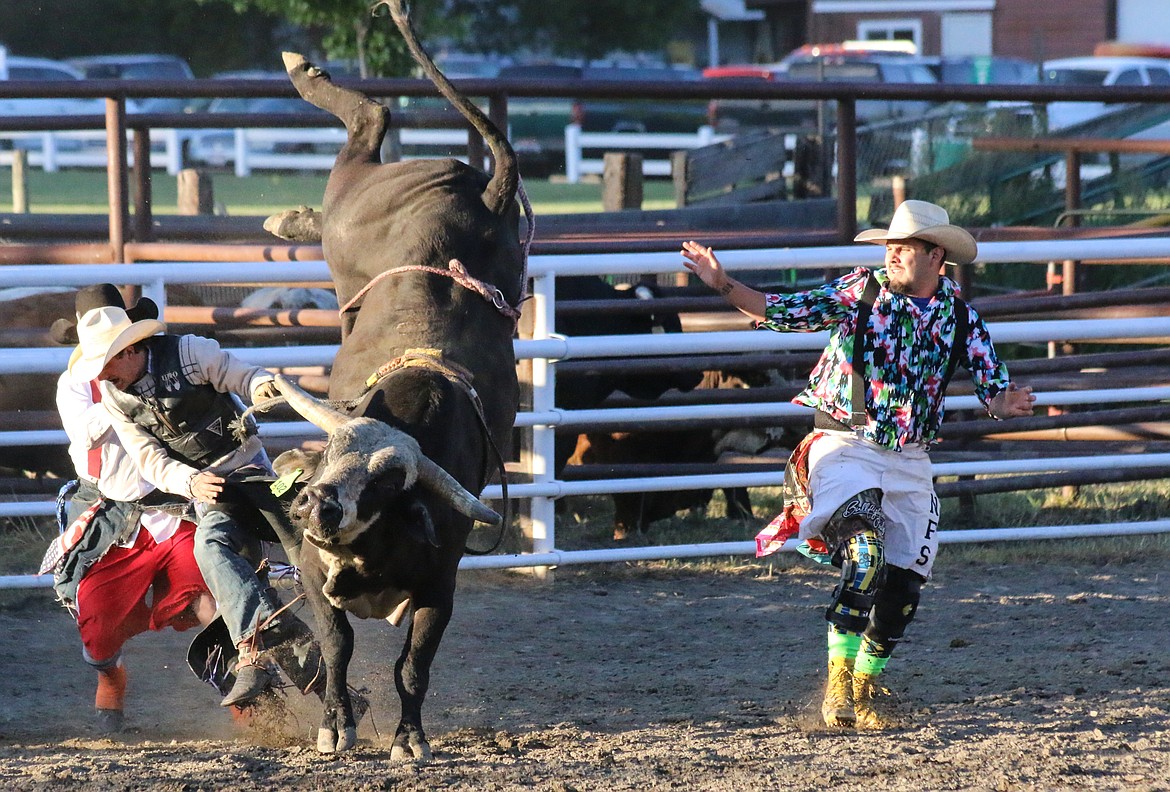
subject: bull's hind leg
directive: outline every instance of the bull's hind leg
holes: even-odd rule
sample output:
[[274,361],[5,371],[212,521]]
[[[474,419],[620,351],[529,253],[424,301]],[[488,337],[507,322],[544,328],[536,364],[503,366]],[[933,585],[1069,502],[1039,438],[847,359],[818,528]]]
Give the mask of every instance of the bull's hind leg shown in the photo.
[[338,156],[338,163],[354,160],[380,163],[380,147],[387,128],[389,112],[387,108],[356,91],[335,85],[327,72],[313,64],[297,53],[284,52],[282,56],[286,70],[294,86],[306,101],[334,115],[342,121],[347,129],[348,139]]

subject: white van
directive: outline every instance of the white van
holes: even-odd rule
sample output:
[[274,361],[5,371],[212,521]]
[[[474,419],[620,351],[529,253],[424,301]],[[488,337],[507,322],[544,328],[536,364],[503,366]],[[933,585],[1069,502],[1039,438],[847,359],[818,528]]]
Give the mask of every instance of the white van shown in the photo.
[[[1088,56],[1045,61],[1042,68],[1042,82],[1049,84],[1081,86],[1138,86],[1153,85],[1170,86],[1170,59],[1121,56]],[[1097,102],[1056,102],[1048,105],[1048,124],[1051,131],[1082,123],[1121,106]]]

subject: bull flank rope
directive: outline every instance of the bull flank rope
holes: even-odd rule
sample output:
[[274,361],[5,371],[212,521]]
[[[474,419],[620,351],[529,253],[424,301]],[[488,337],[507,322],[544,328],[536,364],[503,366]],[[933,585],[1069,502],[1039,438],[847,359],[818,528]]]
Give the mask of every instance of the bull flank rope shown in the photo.
[[[339,315],[343,315],[354,308],[375,285],[386,277],[405,272],[425,272],[452,278],[457,283],[478,294],[495,307],[499,312],[513,321],[514,325],[518,323],[521,315],[520,308],[509,304],[499,288],[471,275],[459,259],[451,258],[446,269],[421,265],[409,265],[395,268],[381,272],[372,279],[339,309]],[[518,188],[518,195],[523,206],[527,223],[526,235],[523,244],[523,268],[520,279],[520,294],[518,305],[527,300],[527,263],[535,228],[533,212],[521,181]]]

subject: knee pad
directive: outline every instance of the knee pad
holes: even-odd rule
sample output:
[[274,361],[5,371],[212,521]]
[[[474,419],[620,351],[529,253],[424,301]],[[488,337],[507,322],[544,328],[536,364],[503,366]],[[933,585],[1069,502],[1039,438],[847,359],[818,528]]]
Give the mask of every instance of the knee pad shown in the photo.
[[885,574],[884,552],[881,537],[869,526],[848,539],[841,548],[841,579],[834,590],[832,602],[826,611],[826,619],[831,623],[846,630],[859,633],[866,629],[870,622],[870,614],[875,602],[875,597],[882,587]]
[[868,529],[880,539],[884,537],[885,521],[881,506],[882,492],[879,488],[870,488],[854,495],[844,502],[829,519],[821,532],[820,537],[832,555],[840,555],[846,542],[852,537]]
[[111,669],[117,666],[121,657],[121,652],[119,651],[109,658],[101,661],[94,659],[83,644],[82,649],[83,661],[99,672]]
[[889,656],[894,646],[902,637],[916,614],[924,578],[916,572],[898,567],[887,567],[885,581],[875,599],[869,622],[864,634],[868,642],[874,645],[880,655]]

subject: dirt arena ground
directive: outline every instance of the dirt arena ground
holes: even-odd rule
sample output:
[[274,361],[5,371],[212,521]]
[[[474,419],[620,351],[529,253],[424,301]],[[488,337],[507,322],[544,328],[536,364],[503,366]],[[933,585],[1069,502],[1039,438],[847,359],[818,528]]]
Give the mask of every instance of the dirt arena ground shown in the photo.
[[736,570],[667,570],[616,566],[559,570],[552,586],[504,573],[464,574],[455,616],[436,664],[425,719],[436,755],[430,764],[390,764],[388,746],[398,712],[389,671],[403,634],[383,623],[359,622],[353,681],[373,691],[373,718],[362,722],[357,750],[340,757],[323,757],[314,751],[315,703],[297,696],[281,728],[234,730],[210,689],[196,681],[181,661],[190,632],[142,635],[128,646],[131,687],[127,732],[116,739],[97,738],[91,731],[93,675],[81,664],[75,630],[67,616],[41,594],[0,611],[0,789],[216,789],[783,790],[1170,790],[1170,655],[1166,647],[1170,576],[1162,563],[1109,565],[996,565],[971,561],[941,563],[914,626],[885,678],[891,694],[883,701],[901,720],[901,728],[883,733],[831,732],[820,724],[817,710],[824,677],[823,612],[832,573],[796,564],[770,575],[758,567]]

